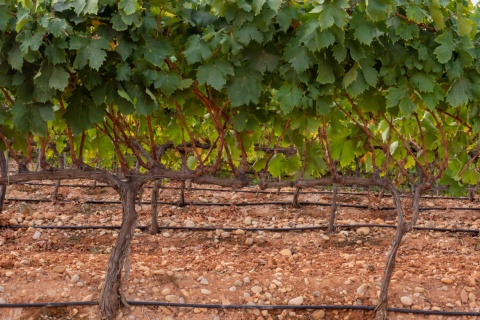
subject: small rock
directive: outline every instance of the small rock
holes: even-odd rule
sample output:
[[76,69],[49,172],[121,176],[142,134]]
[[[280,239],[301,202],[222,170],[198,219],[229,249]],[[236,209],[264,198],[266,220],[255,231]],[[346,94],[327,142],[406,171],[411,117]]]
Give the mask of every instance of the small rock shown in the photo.
[[84,302],[94,301],[93,300],[93,294],[91,294],[86,296],[81,300]]
[[468,298],[470,302],[476,302],[476,296],[475,294],[471,292],[470,294],[469,292]]
[[401,303],[406,306],[412,306],[413,304],[413,299],[411,297],[407,296],[402,296],[400,299]]
[[304,300],[303,296],[300,296],[289,300],[288,303],[288,305],[302,305]]
[[166,297],[165,295],[165,300],[169,302],[178,302],[179,298],[179,296],[175,295],[167,295]]
[[356,230],[356,233],[359,235],[368,235],[370,232],[370,228],[368,227],[361,227]]
[[414,292],[419,293],[424,293],[425,291],[425,289],[421,287],[415,287]]
[[235,292],[237,288],[234,286],[230,287],[228,290],[231,292]]
[[185,226],[189,228],[192,228],[196,226],[194,222],[190,220],[187,220]]
[[5,289],[4,286],[0,286],[0,293],[4,292]]
[[14,225],[12,226],[18,225],[18,221],[16,219],[12,218],[10,219],[9,220],[9,225]]
[[441,282],[448,285],[453,284],[454,280],[450,279],[452,278],[445,277],[441,279]]
[[161,294],[164,296],[166,296],[171,294],[171,290],[168,288],[167,288],[163,290],[162,289]]
[[248,238],[245,240],[245,244],[248,245],[253,245],[254,241],[254,239],[252,238]]
[[358,287],[356,292],[358,293],[356,294],[363,294],[367,291],[368,287],[368,284],[363,284]]
[[258,294],[262,292],[263,290],[261,286],[255,286],[251,288],[251,291],[254,293]]
[[324,319],[325,315],[325,311],[323,310],[319,310],[317,311],[312,315],[312,319],[315,320],[319,320]]
[[76,274],[74,274],[70,280],[70,282],[75,283],[77,283],[79,280],[79,276]]
[[53,268],[53,272],[63,274],[66,270],[67,269],[63,266],[57,266]]
[[468,301],[468,293],[464,290],[462,290],[460,295],[461,299],[462,304],[463,303],[467,303]]
[[4,298],[0,297],[0,304],[5,304],[6,302],[6,300]]
[[211,291],[207,289],[201,289],[201,293],[205,295],[210,295],[211,293]]
[[435,207],[435,204],[433,202],[427,201],[425,203],[426,206],[431,208]]
[[435,223],[432,221],[426,221],[425,223],[425,227],[428,228],[435,228]]
[[244,222],[242,222],[246,225],[251,225],[252,223],[252,218],[248,216],[244,219]]
[[6,273],[5,271],[5,276],[8,277],[12,277],[14,274],[14,272],[12,271],[7,271]]
[[280,255],[285,256],[292,256],[292,251],[289,249],[284,249],[280,251]]
[[246,233],[245,230],[240,229],[236,229],[234,233],[237,235],[244,235]]

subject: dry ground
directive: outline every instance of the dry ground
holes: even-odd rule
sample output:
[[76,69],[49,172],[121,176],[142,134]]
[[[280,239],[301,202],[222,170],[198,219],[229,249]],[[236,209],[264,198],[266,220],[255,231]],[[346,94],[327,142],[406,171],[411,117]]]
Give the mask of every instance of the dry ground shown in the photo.
[[[225,304],[284,305],[294,298],[303,299],[303,305],[375,305],[385,261],[395,229],[373,228],[359,230],[344,228],[329,236],[323,231],[292,232],[163,230],[157,236],[137,229],[132,246],[130,275],[124,287],[127,300]],[[117,230],[39,230],[35,225],[121,225],[121,207],[116,204],[101,205],[84,203],[92,199],[117,200],[116,194],[110,188],[90,188],[60,188],[61,197],[71,202],[8,203],[0,219],[6,225],[14,218],[21,224],[32,224],[29,230],[0,229],[0,303],[13,303],[85,301],[98,299],[108,257],[117,235]],[[416,231],[407,235],[400,251],[389,297],[391,307],[433,310],[480,312],[480,237],[474,234]],[[326,225],[331,208],[323,206],[304,206],[298,209],[285,205],[235,206],[184,206],[160,205],[159,220],[161,226],[290,227]],[[118,319],[369,319],[371,312],[356,311],[274,310],[221,310],[197,308],[153,307],[136,307],[124,309]],[[424,199],[421,206],[448,208],[423,212],[418,225],[478,230],[480,226],[480,211],[467,210],[480,204],[462,200]],[[0,308],[0,319],[99,319],[97,307],[65,307],[61,308]],[[187,201],[215,203],[230,202],[291,201],[291,194],[242,193],[192,190],[186,192]],[[382,224],[395,224],[395,211],[339,207],[337,224],[371,223]],[[18,185],[9,188],[7,197],[37,199],[51,197],[54,187]],[[363,195],[340,194],[338,201],[344,204],[369,204],[372,200]],[[458,317],[424,316],[391,312],[390,319],[468,319]],[[330,202],[330,194],[303,194],[299,201]],[[140,225],[149,225],[150,206],[142,203],[137,208],[141,216]],[[179,191],[166,189],[160,194],[160,201],[177,201]],[[392,206],[391,198],[383,198],[377,206]],[[400,300],[401,296],[411,298],[413,305],[405,306]],[[149,188],[142,199],[149,201]],[[447,209],[462,206],[462,211]]]

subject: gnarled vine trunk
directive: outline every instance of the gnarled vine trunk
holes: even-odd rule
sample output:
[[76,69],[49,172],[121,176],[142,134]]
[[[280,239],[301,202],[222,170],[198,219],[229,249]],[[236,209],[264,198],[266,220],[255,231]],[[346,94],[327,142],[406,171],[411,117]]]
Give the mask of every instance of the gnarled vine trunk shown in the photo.
[[125,265],[125,276],[127,279],[129,270],[128,260],[130,252],[131,239],[134,233],[138,217],[138,214],[135,209],[136,197],[139,187],[135,182],[129,181],[120,188],[120,194],[123,210],[123,218],[121,228],[113,250],[109,258],[105,280],[99,299],[100,310],[107,320],[115,319],[118,309],[122,306],[128,306],[122,292],[122,269]]

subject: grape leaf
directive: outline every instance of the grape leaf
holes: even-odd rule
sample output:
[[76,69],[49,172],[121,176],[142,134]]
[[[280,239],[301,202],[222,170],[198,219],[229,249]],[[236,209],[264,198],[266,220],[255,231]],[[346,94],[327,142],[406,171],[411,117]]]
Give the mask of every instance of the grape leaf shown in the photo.
[[316,38],[317,48],[320,50],[326,48],[327,48],[335,43],[335,37],[333,33],[329,30],[317,30],[316,33]]
[[401,101],[400,100],[399,107],[405,117],[410,117],[413,111],[414,113],[418,108],[416,104],[408,97],[404,97]]
[[238,30],[234,33],[239,41],[245,45],[247,45],[253,40],[259,43],[263,42],[263,34],[255,25],[247,24],[248,25],[244,25]]
[[246,50],[244,56],[248,61],[249,65],[251,65],[254,69],[263,73],[266,71],[274,72],[279,63],[280,57],[274,53],[275,48],[264,48],[260,46],[250,46]]
[[280,153],[278,153],[273,156],[268,165],[268,172],[274,177],[279,177],[282,173],[282,169],[284,166],[285,162],[285,158],[284,154]]
[[331,67],[331,63],[329,63],[325,60],[323,59],[319,59],[317,60],[318,68],[318,75],[316,79],[318,83],[323,84],[334,83],[336,78],[335,77],[334,73]]
[[66,37],[68,32],[72,29],[67,23],[64,19],[56,18],[55,18],[50,21],[48,30],[52,33],[53,36],[57,38],[60,37]]
[[137,1],[135,0],[120,0],[118,4],[119,8],[123,10],[127,15],[130,15],[136,12],[136,8],[138,5]]
[[297,87],[288,85],[283,85],[276,94],[275,97],[278,102],[283,113],[285,115],[289,113],[296,107],[302,106],[301,105],[302,100],[303,96],[303,92]]
[[366,11],[368,15],[374,22],[381,21],[385,20],[389,14],[391,10],[391,5],[392,1],[390,0],[370,0],[366,1]]
[[355,154],[354,153],[356,149],[354,140],[345,140],[342,145],[341,152],[340,160],[340,164],[343,168],[351,163],[352,163],[355,158]]
[[423,73],[417,72],[410,77],[410,80],[417,89],[421,92],[432,92],[434,88],[435,84],[435,79],[432,75]]
[[446,102],[455,107],[458,107],[467,104],[470,99],[471,101],[472,95],[472,91],[473,85],[468,78],[461,78],[454,81],[448,91],[446,97]]
[[262,79],[261,75],[258,71],[252,70],[246,70],[243,68],[239,68],[235,70],[235,76],[230,79],[227,85],[227,92],[229,97],[231,101],[232,106],[236,107],[242,105],[247,104],[251,102],[256,103],[258,102],[261,94],[261,79]]
[[414,21],[418,23],[422,23],[424,21],[423,20],[427,14],[426,13],[420,6],[411,4],[406,10],[407,18]]
[[279,10],[281,6],[282,2],[282,0],[266,0],[268,1],[268,5],[270,8],[271,9],[277,13]]
[[401,99],[407,96],[408,95],[408,91],[406,87],[404,86],[401,86],[397,87],[391,87],[387,95],[387,108],[392,108],[396,106],[397,106]]
[[45,49],[45,54],[50,63],[55,64],[61,64],[66,62],[66,56],[65,49],[69,48],[68,47],[68,43],[65,40],[56,38],[57,39],[53,39],[52,43],[46,44]]
[[303,72],[312,64],[312,60],[308,51],[305,47],[301,46],[297,46],[292,44],[288,44],[284,52],[284,59],[291,63],[294,70],[299,73]]
[[183,52],[189,64],[193,64],[200,61],[205,60],[211,56],[213,52],[209,44],[204,42],[199,35],[194,35],[189,37]]
[[440,45],[434,51],[435,56],[436,54],[437,59],[440,63],[444,63],[448,62],[451,58],[454,50],[454,46],[453,37],[451,31],[446,31],[436,37],[435,42],[439,43]]
[[253,0],[252,5],[254,9],[255,13],[255,15],[258,15],[261,11],[264,4],[265,4],[267,0]]
[[70,42],[70,49],[77,50],[77,53],[73,65],[74,69],[80,69],[86,66],[88,64],[93,69],[99,70],[106,58],[107,54],[105,50],[110,49],[109,41],[104,38],[93,38],[89,39],[77,36],[75,37],[71,37]]
[[0,5],[0,31],[5,31],[8,25],[9,21],[12,17],[12,15],[9,11],[8,6],[4,5]]
[[51,73],[49,81],[49,87],[56,90],[63,91],[67,86],[69,82],[70,75],[62,66],[58,65],[53,65],[51,71]]
[[234,75],[234,70],[232,65],[228,62],[224,61],[216,61],[214,62],[199,66],[197,73],[197,78],[200,83],[206,83],[210,85],[215,89],[219,91],[224,87],[227,81],[227,75]]
[[164,73],[160,73],[159,76],[158,80],[156,80],[154,84],[155,88],[160,88],[160,89],[164,94],[168,96],[170,95],[176,90],[180,87],[181,81],[182,79],[180,75],[176,73],[170,73],[172,74]]
[[164,63],[165,58],[166,58],[173,53],[173,49],[170,44],[165,41],[166,40],[160,39],[162,40],[153,41],[149,43],[147,47],[143,51],[145,59],[156,66],[161,67]]
[[24,62],[22,53],[20,49],[20,44],[16,42],[15,42],[7,53],[7,59],[12,68],[17,70],[22,72],[23,60]]
[[345,88],[349,86],[351,83],[357,79],[357,75],[358,73],[357,71],[359,66],[358,63],[355,63],[349,71],[345,73],[345,74],[342,81]]

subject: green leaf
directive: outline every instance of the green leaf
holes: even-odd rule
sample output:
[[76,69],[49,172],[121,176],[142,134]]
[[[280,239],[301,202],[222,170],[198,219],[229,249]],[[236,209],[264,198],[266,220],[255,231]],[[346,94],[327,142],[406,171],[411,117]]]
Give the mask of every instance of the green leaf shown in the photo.
[[105,50],[110,49],[109,41],[104,38],[98,38],[84,39],[80,37],[72,37],[70,41],[70,49],[78,50],[74,61],[73,66],[76,69],[80,69],[84,67],[88,64],[92,69],[99,70],[106,58],[107,54]]
[[246,111],[245,113],[243,110],[238,113],[238,114],[233,116],[231,122],[233,126],[236,131],[240,132],[244,131],[248,122],[249,115]]
[[468,78],[461,78],[456,80],[455,80],[449,89],[446,96],[446,102],[452,106],[457,107],[467,104],[472,98],[472,93],[473,85]]
[[246,24],[248,25],[244,25],[238,30],[234,33],[238,40],[245,45],[247,45],[253,40],[259,43],[263,42],[263,33],[254,25]]
[[298,156],[291,156],[286,158],[284,164],[283,169],[286,174],[290,176],[292,176],[298,173],[299,169],[302,167],[302,163]]
[[422,23],[425,21],[423,21],[426,15],[426,12],[419,6],[411,4],[406,10],[407,18],[414,21],[418,23]]
[[73,2],[74,6],[74,10],[77,15],[80,15],[85,7],[86,5],[86,0],[74,0]]
[[475,24],[474,21],[466,17],[458,17],[457,22],[459,36],[467,36],[471,33],[472,29]]
[[121,58],[125,61],[130,57],[131,53],[135,50],[137,46],[136,44],[129,41],[124,37],[118,36],[117,39],[117,45],[115,50],[120,54]]
[[342,168],[350,164],[354,161],[355,157],[354,151],[355,153],[356,148],[355,144],[353,140],[345,140],[342,145],[340,160],[340,164]]
[[334,24],[340,28],[344,27],[346,23],[348,15],[344,9],[344,8],[348,6],[347,1],[343,0],[337,0],[330,3],[324,3],[316,8],[311,12],[320,12],[318,20],[320,26],[322,30],[327,29],[334,25]]
[[37,32],[33,34],[29,34],[31,33],[25,29],[22,33],[17,36],[17,41],[21,42],[20,48],[25,55],[29,50],[36,51],[38,50],[43,42],[43,36],[44,36],[43,32]]
[[273,48],[266,48],[259,46],[249,46],[249,49],[246,50],[244,56],[248,61],[249,65],[251,65],[254,69],[263,73],[267,71],[273,72],[277,68],[280,58],[278,55],[274,54]]
[[25,104],[21,102],[16,101],[12,108],[12,116],[13,114],[12,122],[13,126],[19,131],[24,132],[31,131],[41,136],[45,136],[47,130],[46,121],[54,119],[53,112],[53,106],[51,103],[45,104]]
[[20,49],[20,44],[16,42],[15,42],[7,53],[7,58],[8,62],[13,69],[20,71],[22,71],[23,61],[23,55]]
[[294,70],[298,73],[302,73],[312,64],[312,60],[308,51],[305,47],[301,46],[296,46],[289,44],[286,48],[284,52],[284,59],[291,63]]
[[67,30],[71,29],[67,23],[64,19],[56,18],[55,18],[50,21],[49,26],[49,30],[55,38],[62,37],[66,37],[67,35]]
[[285,161],[285,156],[280,153],[276,153],[271,159],[268,165],[268,172],[274,177],[279,177],[282,173],[282,168],[284,167]]
[[408,96],[408,91],[406,87],[407,86],[401,86],[399,87],[394,87],[390,88],[388,93],[387,96],[387,108],[392,108],[398,105],[401,99],[402,99],[407,96]]
[[282,4],[282,0],[266,0],[268,1],[268,5],[270,8],[271,9],[277,13],[279,10]]
[[98,0],[87,0],[87,2],[86,7],[85,7],[83,12],[86,14],[91,14],[96,15],[98,11]]
[[351,83],[357,79],[357,75],[358,73],[357,71],[359,66],[358,63],[355,63],[352,67],[344,76],[342,81],[345,88],[349,86]]
[[258,15],[260,13],[263,6],[265,4],[267,0],[253,0],[252,5],[254,9],[255,15]]
[[180,75],[176,73],[167,74],[165,73],[160,73],[159,76],[158,80],[156,80],[154,84],[155,88],[160,88],[160,89],[164,94],[168,96],[170,95],[176,90],[180,87],[181,81],[182,79]]
[[326,48],[327,48],[335,43],[335,37],[333,33],[329,30],[317,30],[316,33],[316,38],[317,48],[320,50]]
[[5,31],[8,25],[9,21],[12,17],[12,15],[9,11],[9,9],[7,5],[0,5],[0,31]]
[[227,92],[230,99],[233,107],[237,107],[241,105],[247,104],[251,102],[258,103],[261,93],[261,87],[262,89],[261,80],[262,78],[260,72],[253,70],[245,70],[244,68],[240,68],[235,70],[235,76],[231,78],[227,86]]
[[68,86],[70,75],[63,67],[58,65],[53,65],[52,68],[51,75],[49,81],[49,87],[57,90],[62,91]]
[[29,10],[24,8],[20,8],[16,14],[17,20],[16,27],[15,25],[15,30],[17,33],[21,31],[26,23],[32,20],[32,17],[30,16],[30,12]]
[[430,13],[433,20],[436,28],[440,30],[444,29],[445,27],[444,15],[440,9],[440,5],[438,0],[432,0],[430,8]]
[[392,142],[389,149],[390,155],[393,155],[397,149],[399,145],[399,142],[397,141],[393,141],[395,142]]
[[417,89],[421,92],[433,92],[433,91],[435,84],[435,79],[433,75],[417,72],[410,77],[410,80]]
[[275,97],[278,102],[283,113],[285,115],[289,113],[296,107],[300,107],[303,97],[303,93],[298,87],[294,86],[287,85],[283,85],[276,94]]
[[211,86],[215,89],[219,91],[224,87],[227,81],[227,75],[234,75],[234,70],[232,65],[228,62],[224,61],[216,61],[198,67],[197,78],[200,83],[206,83]]
[[373,87],[375,87],[377,83],[378,75],[378,71],[373,67],[369,65],[362,64],[361,67],[362,73],[367,84]]
[[408,97],[405,97],[400,101],[399,106],[399,107],[404,116],[409,117],[410,117],[412,113],[416,111],[418,109],[416,104]]
[[194,35],[189,37],[185,47],[187,48],[183,51],[188,63],[191,64],[205,60],[211,56],[213,52],[209,44],[204,42],[199,35]]
[[323,84],[325,84],[334,83],[336,79],[333,71],[331,67],[331,63],[328,63],[326,60],[322,59],[318,59],[317,62],[318,66],[317,73],[318,75],[316,79],[318,83]]
[[173,53],[173,48],[165,40],[161,39],[162,40],[153,41],[153,43],[150,43],[145,47],[144,54],[145,59],[156,66],[161,67],[164,63],[165,58],[166,58]]
[[440,63],[444,63],[448,62],[451,58],[454,50],[454,46],[453,37],[451,31],[446,31],[436,37],[435,42],[439,43],[440,45],[434,51],[435,56],[436,54],[437,59]]
[[61,39],[53,39],[52,43],[50,44],[46,44],[45,49],[45,54],[49,62],[53,64],[61,64],[66,62],[66,55],[65,51],[68,47],[68,43],[65,41]]
[[136,108],[137,113],[141,115],[147,115],[152,113],[156,108],[156,101],[151,98],[146,92],[146,88],[139,84],[129,82],[125,84],[125,89],[129,96],[133,98],[134,104]]
[[342,62],[345,60],[347,53],[347,48],[344,46],[340,44],[337,44],[333,46],[333,55],[337,62]]
[[367,0],[366,3],[366,11],[371,20],[375,22],[385,20],[389,14],[391,10],[391,0]]
[[137,1],[135,0],[120,0],[118,5],[120,9],[121,9],[128,15],[135,13],[136,9],[136,8],[138,5]]

